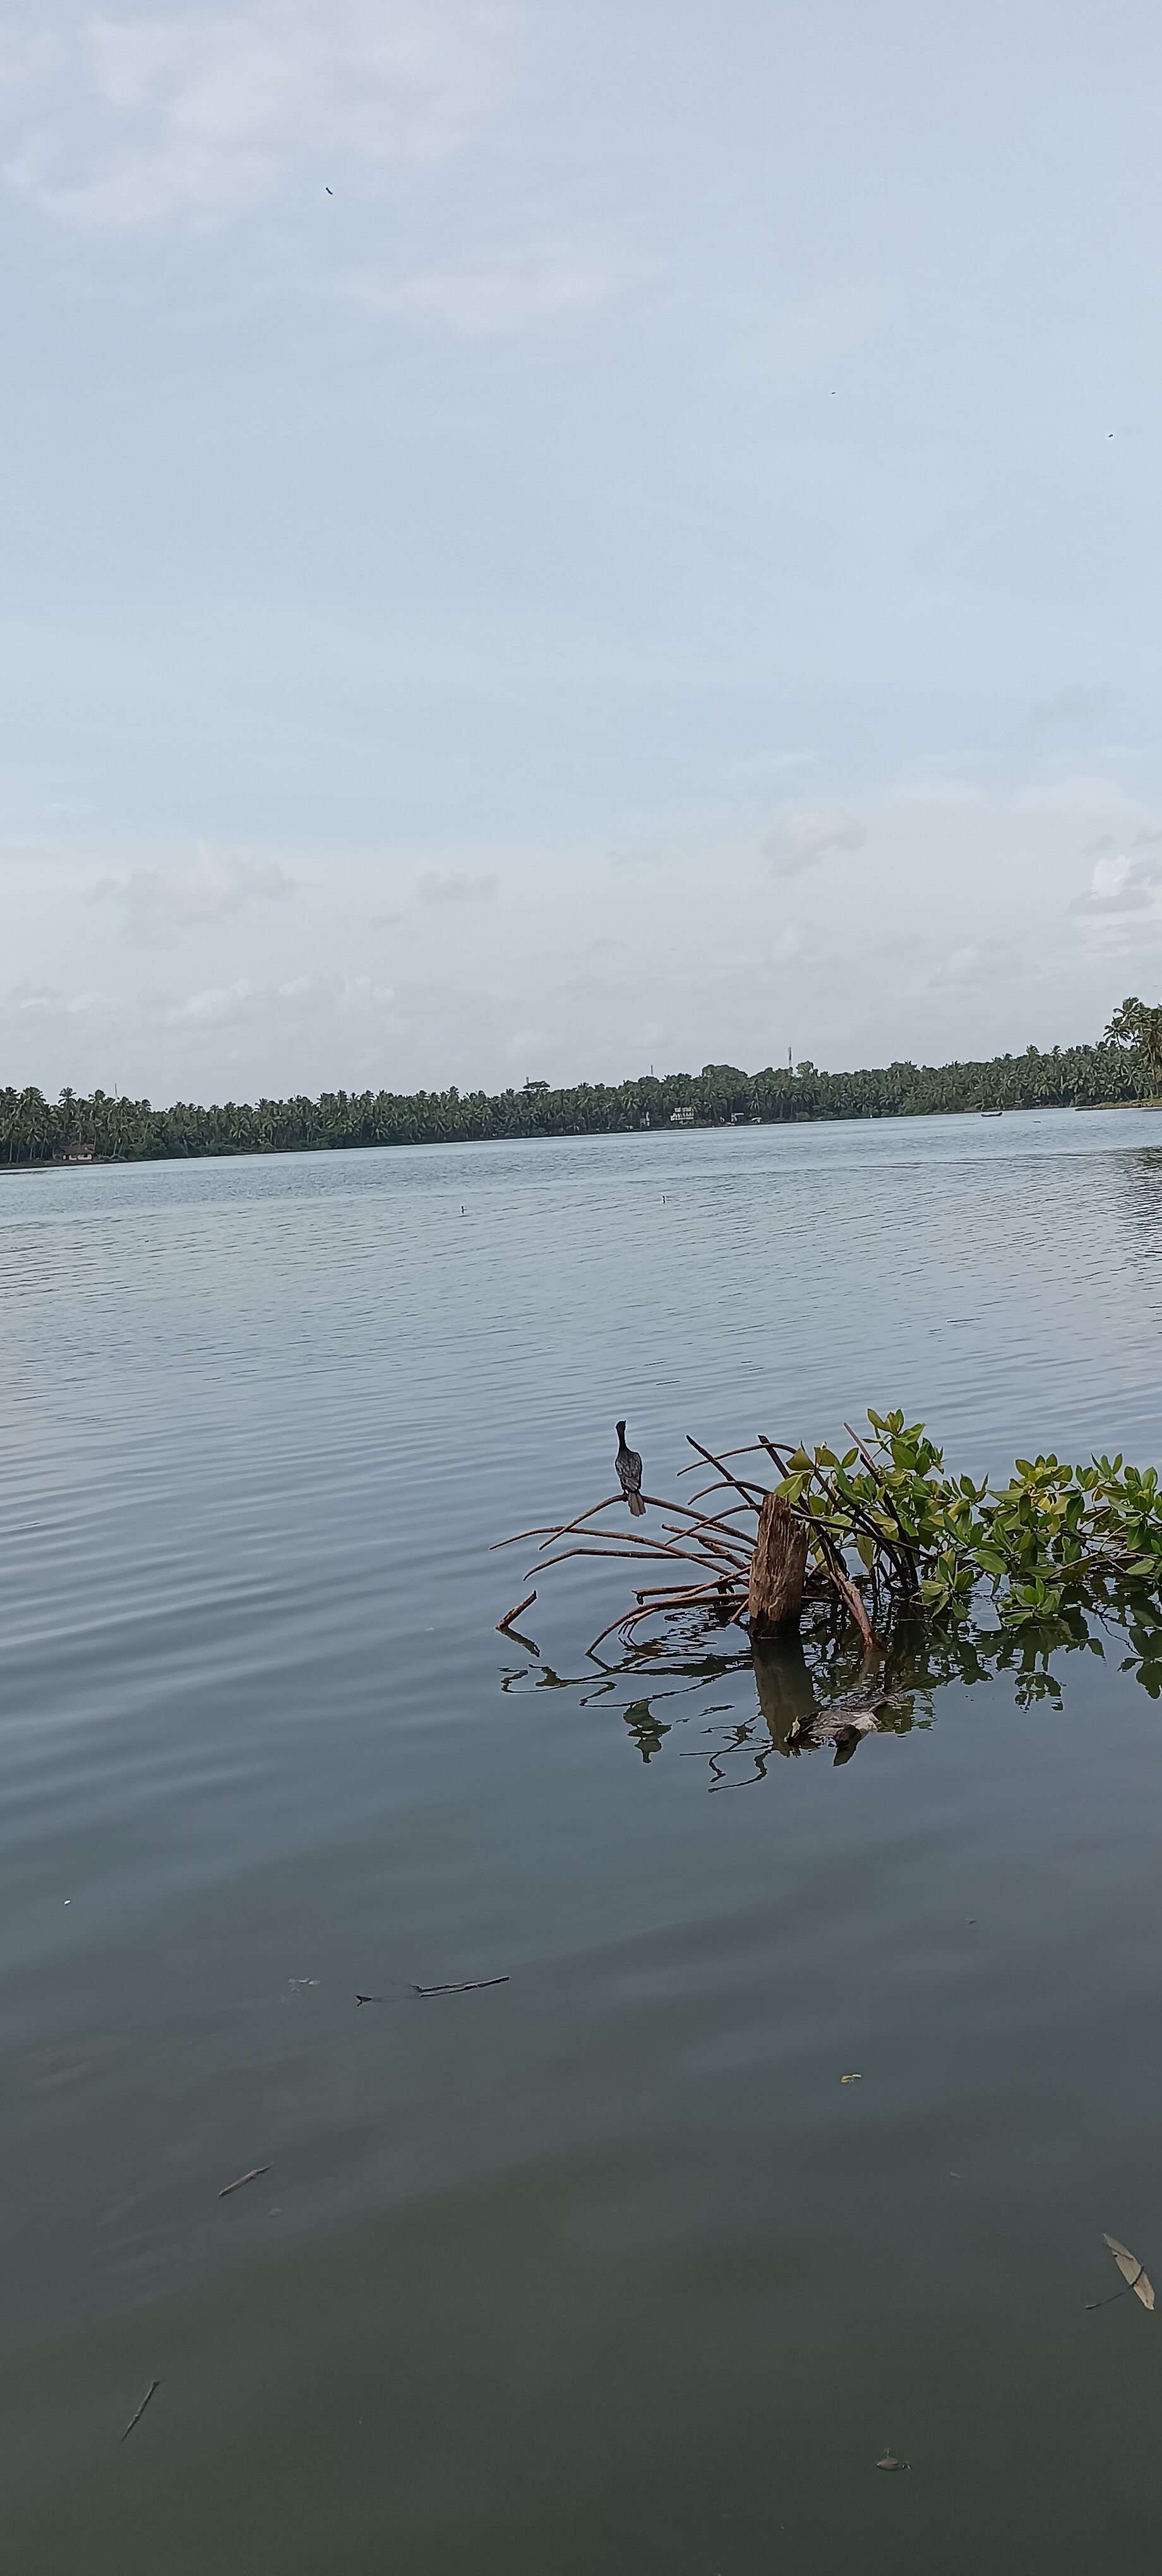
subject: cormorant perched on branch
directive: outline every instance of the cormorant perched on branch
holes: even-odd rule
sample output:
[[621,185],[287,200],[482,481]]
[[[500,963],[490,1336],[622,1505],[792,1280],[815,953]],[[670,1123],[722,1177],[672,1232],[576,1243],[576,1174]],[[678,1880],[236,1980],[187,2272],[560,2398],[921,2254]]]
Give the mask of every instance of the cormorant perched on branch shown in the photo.
[[618,1477],[632,1516],[644,1516],[646,1507],[641,1497],[642,1461],[639,1453],[627,1447],[625,1439],[625,1421],[620,1419],[615,1426],[619,1441],[616,1462]]

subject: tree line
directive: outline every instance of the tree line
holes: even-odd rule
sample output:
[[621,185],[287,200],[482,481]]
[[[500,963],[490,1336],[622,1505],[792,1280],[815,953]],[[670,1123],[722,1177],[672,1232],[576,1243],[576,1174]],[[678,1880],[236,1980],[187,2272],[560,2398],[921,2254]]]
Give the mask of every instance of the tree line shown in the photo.
[[706,1064],[700,1073],[637,1077],[617,1085],[587,1084],[558,1088],[536,1079],[504,1092],[326,1092],[311,1098],[161,1108],[96,1090],[87,1098],[66,1087],[52,1103],[35,1087],[0,1090],[0,1164],[15,1165],[49,1161],[91,1148],[96,1159],[126,1161],[633,1131],[668,1127],[677,1111],[692,1113],[694,1124],[781,1123],[1110,1104],[1151,1097],[1162,1090],[1162,1013],[1128,997],[1098,1043],[930,1067],[899,1060],[886,1067],[831,1073],[809,1062],[751,1073],[727,1064]]

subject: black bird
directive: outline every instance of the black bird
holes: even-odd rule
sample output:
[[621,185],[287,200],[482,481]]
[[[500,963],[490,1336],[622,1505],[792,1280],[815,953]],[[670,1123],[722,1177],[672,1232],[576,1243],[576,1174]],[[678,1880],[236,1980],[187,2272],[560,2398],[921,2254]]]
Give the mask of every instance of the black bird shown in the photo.
[[619,1420],[616,1425],[619,1443],[616,1459],[616,1467],[621,1487],[633,1516],[644,1516],[646,1506],[641,1498],[642,1460],[639,1453],[627,1447],[625,1439],[625,1420]]

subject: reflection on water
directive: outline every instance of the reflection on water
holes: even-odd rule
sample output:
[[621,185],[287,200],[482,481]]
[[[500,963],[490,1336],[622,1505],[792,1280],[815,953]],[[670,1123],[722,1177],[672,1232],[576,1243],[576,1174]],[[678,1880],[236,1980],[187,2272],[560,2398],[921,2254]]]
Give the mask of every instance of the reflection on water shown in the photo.
[[[902,1736],[932,1725],[950,1683],[969,1689],[1006,1677],[1017,1711],[1045,1704],[1061,1712],[1070,1658],[1108,1656],[1152,1698],[1162,1697],[1162,1607],[1143,1595],[1117,1597],[1112,1587],[1106,1606],[1064,1605],[1056,1618],[1011,1626],[975,1620],[937,1621],[913,1604],[900,1605],[882,1628],[879,1654],[869,1659],[833,1591],[807,1595],[800,1634],[751,1644],[735,1629],[731,1648],[708,1643],[716,1623],[700,1614],[671,1615],[660,1634],[637,1639],[615,1663],[606,1649],[588,1660],[601,1668],[562,1675],[542,1663],[534,1640],[517,1640],[538,1662],[509,1668],[499,1678],[503,1693],[548,1689],[574,1692],[579,1710],[605,1701],[619,1710],[627,1732],[647,1765],[675,1732],[696,1725],[700,1743],[679,1742],[682,1758],[704,1761],[714,1787],[740,1784],[740,1765],[747,1780],[764,1779],[772,1753],[790,1759],[823,1749],[811,1734],[812,1722],[875,1698],[874,1733]],[[737,1689],[746,1674],[753,1675],[755,1713],[739,1715]],[[720,1709],[704,1698],[705,1691],[729,1681],[736,1695]],[[852,1740],[831,1748],[837,1768],[852,1760],[859,1743]],[[656,1678],[642,1690],[643,1671]]]
[[[1152,1610],[1018,1634],[898,1625],[876,1676],[891,1702],[842,1766],[801,1749],[804,1720],[869,1687],[851,1626],[813,1602],[798,1646],[753,1656],[739,1631],[680,1619],[632,1652],[584,1653],[611,1610],[608,1567],[564,1566],[517,1634],[499,1638],[496,1537],[608,1489],[616,1419],[628,1416],[654,1492],[670,1491],[689,1423],[711,1442],[835,1431],[857,1406],[904,1402],[974,1475],[1040,1449],[1162,1457],[1162,1160],[1135,1113],[624,1138],[6,1178],[0,1196],[5,1371],[0,1376],[0,2190],[11,2221],[0,2320],[0,2469],[7,2561],[22,2576],[463,2576],[922,2576],[1154,2574],[1162,2541],[1156,2469],[1162,2347],[1133,2299],[1087,2314],[1108,2287],[1107,2229],[1162,2276],[1162,2062],[1149,2040],[1162,2012],[1162,1639]],[[876,2477],[889,2444],[911,2475]]]

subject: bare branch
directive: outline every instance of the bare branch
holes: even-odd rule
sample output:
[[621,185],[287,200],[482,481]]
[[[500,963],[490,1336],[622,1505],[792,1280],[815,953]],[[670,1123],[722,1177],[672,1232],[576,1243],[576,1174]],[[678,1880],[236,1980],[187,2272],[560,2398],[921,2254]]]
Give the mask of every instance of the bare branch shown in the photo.
[[748,1504],[757,1514],[761,1509],[761,1503],[755,1503],[752,1498],[753,1492],[758,1492],[764,1499],[767,1489],[752,1482],[752,1491],[748,1492],[747,1485],[724,1469],[721,1459],[705,1448],[690,1435],[686,1435],[689,1443],[707,1463],[714,1465],[727,1483],[739,1493],[744,1504]]
[[512,1608],[496,1624],[498,1633],[508,1630],[519,1615],[536,1600],[537,1594],[535,1588]]

